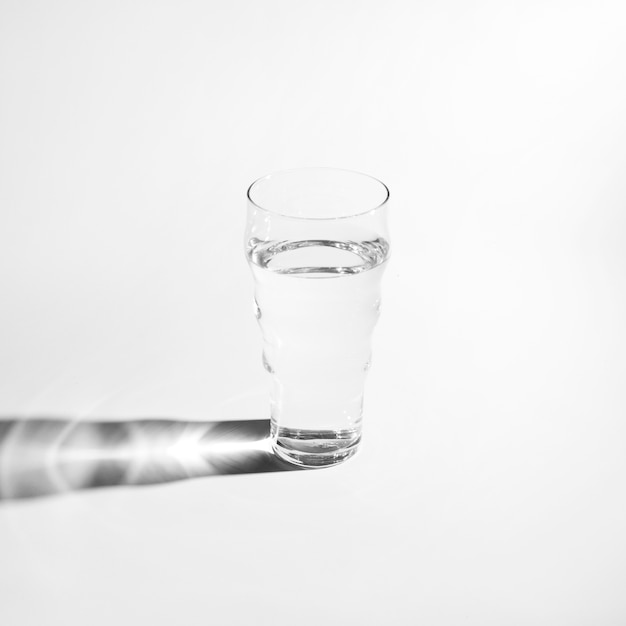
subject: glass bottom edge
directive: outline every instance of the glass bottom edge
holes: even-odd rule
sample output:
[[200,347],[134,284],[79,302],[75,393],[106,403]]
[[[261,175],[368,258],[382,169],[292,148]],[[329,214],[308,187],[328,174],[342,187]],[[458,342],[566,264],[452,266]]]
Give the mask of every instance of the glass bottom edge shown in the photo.
[[271,435],[273,440],[272,445],[274,451],[278,457],[288,462],[304,468],[319,468],[331,466],[344,462],[356,453],[361,439],[361,429],[339,430],[319,430],[291,429],[283,427],[279,427],[272,423]]

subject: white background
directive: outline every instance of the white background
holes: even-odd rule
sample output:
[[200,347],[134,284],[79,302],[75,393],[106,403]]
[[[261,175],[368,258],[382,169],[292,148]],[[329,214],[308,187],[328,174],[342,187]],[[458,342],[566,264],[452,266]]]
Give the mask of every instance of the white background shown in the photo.
[[356,458],[332,470],[213,477],[144,488],[113,488],[0,504],[0,621],[3,625],[76,624],[514,624],[621,625],[626,623],[625,457],[626,429],[626,205],[626,6],[619,1],[471,2],[86,1],[1,1],[0,6],[0,418],[54,416],[91,420],[154,417],[195,420],[267,418],[259,335],[250,304],[253,285],[242,252],[246,186],[256,177],[284,168],[319,165],[361,170],[382,179],[391,189],[392,260],[385,276],[384,303],[367,390],[365,443]]

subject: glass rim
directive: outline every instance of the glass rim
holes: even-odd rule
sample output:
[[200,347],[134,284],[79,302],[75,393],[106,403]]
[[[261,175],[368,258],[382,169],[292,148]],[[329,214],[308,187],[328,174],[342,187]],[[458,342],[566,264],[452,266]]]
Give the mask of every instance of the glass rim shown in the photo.
[[[388,203],[390,196],[390,191],[386,184],[376,177],[357,171],[344,168],[326,167],[301,167],[275,171],[255,179],[248,187],[246,195],[249,202],[258,209],[266,213],[284,218],[305,221],[333,221],[358,217],[377,211],[383,207]],[[383,187],[385,195],[384,200],[374,207],[356,213],[331,217],[299,216],[290,215],[274,210],[262,206],[253,200],[251,195],[254,187],[260,182],[281,174],[286,174],[295,172],[316,171],[324,170],[354,174],[364,177],[376,182]]]

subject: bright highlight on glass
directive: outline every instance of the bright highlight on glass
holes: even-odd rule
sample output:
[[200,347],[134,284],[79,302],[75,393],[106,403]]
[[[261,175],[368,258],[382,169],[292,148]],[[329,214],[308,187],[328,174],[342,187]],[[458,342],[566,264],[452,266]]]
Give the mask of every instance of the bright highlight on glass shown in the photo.
[[364,383],[370,364],[371,336],[379,315],[381,278],[389,255],[387,224],[388,189],[383,183],[365,174],[328,168],[307,168],[276,173],[257,180],[249,187],[245,249],[255,282],[255,312],[263,334],[263,365],[271,377],[271,432],[275,451],[281,457],[300,466],[317,467],[339,463],[355,453],[361,437]]

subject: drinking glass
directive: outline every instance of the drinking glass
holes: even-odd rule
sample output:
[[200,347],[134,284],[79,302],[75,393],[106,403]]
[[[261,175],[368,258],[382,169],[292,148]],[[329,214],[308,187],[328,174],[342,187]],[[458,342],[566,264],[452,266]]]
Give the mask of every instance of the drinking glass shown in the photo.
[[255,291],[255,312],[263,335],[263,365],[271,377],[270,407],[272,440],[275,452],[286,461],[307,467],[327,466],[343,461],[355,453],[361,438],[365,375],[370,366],[371,336],[380,312],[380,282],[390,251],[387,226],[388,189],[382,182],[365,174],[330,168],[304,168],[274,173],[256,180],[248,189],[247,222],[245,236],[245,251],[253,274]]

